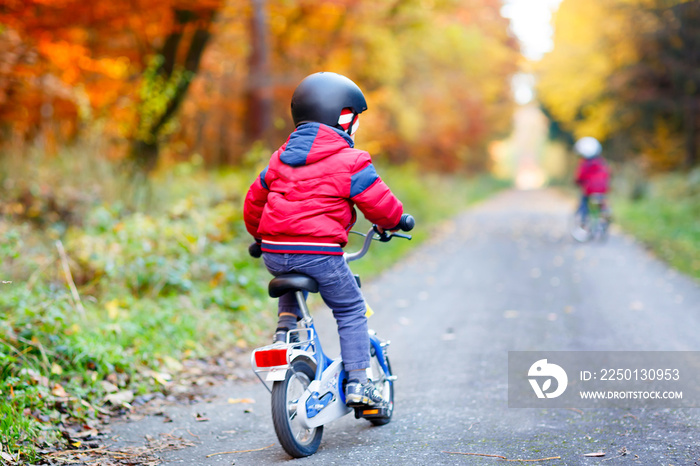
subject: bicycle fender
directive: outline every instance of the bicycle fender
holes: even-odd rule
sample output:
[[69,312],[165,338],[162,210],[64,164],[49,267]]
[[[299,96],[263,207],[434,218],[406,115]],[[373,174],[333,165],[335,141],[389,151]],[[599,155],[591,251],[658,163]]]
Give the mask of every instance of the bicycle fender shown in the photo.
[[266,382],[284,381],[286,376],[287,370],[287,368],[284,368],[280,369],[273,369],[268,372],[267,373],[265,379]]

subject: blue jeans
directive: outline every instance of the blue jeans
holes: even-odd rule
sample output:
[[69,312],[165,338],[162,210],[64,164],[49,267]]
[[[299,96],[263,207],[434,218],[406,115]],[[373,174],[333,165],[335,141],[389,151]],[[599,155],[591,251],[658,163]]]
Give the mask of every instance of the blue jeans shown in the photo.
[[589,196],[582,194],[580,204],[578,209],[578,213],[580,214],[582,223],[585,222],[589,213],[589,208],[588,204]]
[[594,194],[589,195],[582,194],[580,203],[579,207],[577,211],[580,214],[582,223],[585,223],[590,212],[590,208],[589,204],[591,197],[595,201],[600,202],[600,213],[604,215],[609,215],[610,212],[607,205],[606,198],[605,194]]
[[[338,327],[342,360],[346,371],[368,368],[370,359],[369,349],[370,345],[364,298],[349,267],[342,256],[338,255],[263,253],[264,262],[269,271],[276,276],[285,273],[294,272],[309,275],[318,282],[320,295],[328,307],[333,311]],[[287,293],[279,298],[278,313],[286,312],[295,314],[301,319],[301,313],[293,293]]]

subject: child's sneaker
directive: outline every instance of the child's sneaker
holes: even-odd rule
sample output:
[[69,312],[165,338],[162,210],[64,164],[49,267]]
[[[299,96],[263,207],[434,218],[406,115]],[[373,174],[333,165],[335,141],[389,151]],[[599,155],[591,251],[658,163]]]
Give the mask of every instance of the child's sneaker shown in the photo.
[[[285,328],[277,328],[275,333],[273,337],[273,343],[287,343],[287,336],[289,329]],[[295,332],[290,335],[290,343],[299,343],[299,336],[297,332]]]
[[360,406],[375,406],[380,405],[385,402],[380,393],[371,381],[369,381],[365,384],[361,384],[358,380],[349,380],[345,388],[346,400],[346,404],[351,407]]

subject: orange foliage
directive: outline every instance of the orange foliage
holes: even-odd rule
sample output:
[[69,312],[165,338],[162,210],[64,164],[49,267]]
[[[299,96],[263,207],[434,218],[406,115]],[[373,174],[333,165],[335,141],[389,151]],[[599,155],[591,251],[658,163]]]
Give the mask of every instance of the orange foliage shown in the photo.
[[[291,0],[283,2],[242,2],[238,0],[88,0],[4,0],[6,6],[0,8],[0,24],[7,26],[0,33],[0,125],[12,125],[15,136],[31,137],[51,119],[88,122],[102,118],[106,135],[114,140],[135,136],[146,112],[141,105],[145,69],[154,55],[164,52],[173,36],[192,34],[191,29],[203,25],[214,34],[179,111],[179,123],[167,148],[170,155],[186,157],[197,151],[209,164],[240,164],[252,143],[249,122],[261,112],[252,106],[267,104],[262,137],[269,148],[280,144],[292,128],[288,105],[295,86],[305,75],[327,69],[348,75],[365,91],[369,105],[358,138],[358,145],[397,161],[413,160],[435,169],[484,168],[487,142],[508,130],[512,108],[509,77],[516,69],[517,52],[514,40],[508,34],[508,21],[500,16],[501,0],[390,2],[371,0]],[[190,10],[196,19],[185,23],[178,20],[176,10]],[[263,36],[255,36],[253,23],[263,15]],[[183,63],[187,50],[178,50],[178,59]],[[254,52],[262,54],[258,63],[251,58]],[[209,29],[213,14],[217,14],[216,23]]]
[[[481,169],[486,164],[484,147],[492,138],[508,131],[512,109],[509,78],[516,69],[517,52],[514,40],[508,36],[508,22],[499,13],[501,2],[497,0],[473,0],[457,2],[379,2],[366,0],[326,1],[295,0],[287,2],[268,2],[267,15],[270,69],[265,85],[273,107],[272,125],[268,130],[266,140],[268,147],[278,146],[292,129],[289,104],[293,89],[303,77],[315,71],[329,70],[345,74],[357,82],[366,94],[369,110],[363,115],[357,146],[388,156],[395,161],[413,160],[431,168],[446,169],[462,168]],[[185,155],[194,149],[212,164],[241,162],[248,146],[245,122],[251,112],[244,100],[251,85],[248,59],[251,41],[249,27],[251,13],[237,2],[229,2],[220,14],[220,28],[202,62],[202,69],[191,90],[181,118],[181,129],[178,136]]]
[[134,125],[135,112],[125,112],[124,108],[131,106],[138,101],[139,78],[150,58],[158,52],[166,37],[186,26],[174,20],[176,10],[189,10],[200,21],[210,22],[213,14],[222,6],[221,0],[131,0],[125,3],[106,0],[6,0],[0,10],[0,102],[0,124],[11,125],[17,138],[31,138],[40,127],[46,129],[47,114],[54,120],[72,119],[78,124],[78,114],[83,113],[85,117],[116,115],[124,117],[124,121],[110,120],[109,128],[113,134],[119,134],[120,130]]

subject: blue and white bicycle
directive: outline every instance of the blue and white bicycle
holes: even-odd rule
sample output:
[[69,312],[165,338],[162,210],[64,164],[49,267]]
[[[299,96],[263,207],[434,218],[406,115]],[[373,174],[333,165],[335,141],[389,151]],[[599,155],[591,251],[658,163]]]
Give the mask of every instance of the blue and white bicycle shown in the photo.
[[[251,356],[251,362],[255,373],[271,394],[273,424],[280,443],[286,452],[293,457],[299,458],[314,454],[319,447],[325,425],[354,411],[356,419],[363,418],[377,426],[390,423],[394,406],[394,382],[397,378],[392,372],[387,352],[389,341],[382,340],[370,329],[370,365],[367,375],[383,396],[384,401],[380,406],[351,408],[346,405],[344,387],[347,382],[347,375],[340,357],[332,360],[324,353],[306,302],[305,292],[318,292],[318,283],[306,274],[290,273],[278,276],[271,281],[268,289],[271,297],[277,298],[288,292],[294,292],[303,317],[298,328],[288,331],[286,343],[278,343],[255,349]],[[345,253],[344,257],[347,263],[361,258],[367,253],[373,240],[386,242],[395,237],[411,239],[410,235],[388,232],[379,234],[374,226],[367,234],[352,232],[366,237],[362,249],[354,253]],[[410,215],[404,214],[399,228],[410,232],[415,222]],[[355,276],[359,285],[359,277]]]

